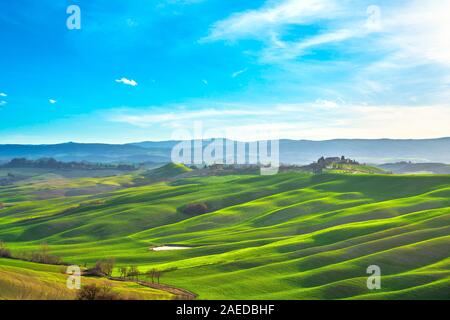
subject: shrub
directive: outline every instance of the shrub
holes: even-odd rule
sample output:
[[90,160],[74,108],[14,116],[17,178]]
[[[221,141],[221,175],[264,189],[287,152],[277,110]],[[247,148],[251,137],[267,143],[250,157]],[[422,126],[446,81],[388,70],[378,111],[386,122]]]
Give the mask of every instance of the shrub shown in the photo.
[[94,284],[90,284],[92,285],[86,285],[84,286],[78,291],[77,296],[77,300],[120,300],[120,295],[117,293],[112,291],[112,287],[108,285],[98,286]]
[[6,246],[6,244],[2,241],[0,241],[0,257],[7,258],[11,258],[12,256],[10,251]]
[[204,203],[193,203],[186,205],[184,209],[183,210],[184,213],[189,214],[197,215],[200,214],[204,214],[208,212],[208,206]]

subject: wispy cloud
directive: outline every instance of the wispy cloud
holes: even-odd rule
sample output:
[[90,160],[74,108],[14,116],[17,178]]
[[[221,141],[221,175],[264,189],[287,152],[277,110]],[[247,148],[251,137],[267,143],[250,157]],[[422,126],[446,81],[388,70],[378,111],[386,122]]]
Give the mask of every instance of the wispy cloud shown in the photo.
[[49,103],[52,104],[56,104],[57,102],[57,101],[53,99],[49,99]]
[[7,94],[2,92],[0,92],[0,97],[7,97]]
[[[335,96],[344,96],[347,100],[359,101],[366,98],[372,103],[383,103],[398,104],[401,99],[416,104],[448,103],[450,96],[448,76],[450,72],[450,22],[447,15],[450,10],[450,2],[446,0],[426,1],[415,0],[398,2],[380,1],[374,7],[370,1],[302,0],[269,0],[259,8],[236,13],[211,25],[208,35],[201,42],[225,41],[237,47],[243,46],[245,42],[237,43],[241,40],[253,39],[260,42],[260,46],[251,48],[251,55],[256,57],[260,64],[274,66],[283,70],[282,77],[273,73],[269,75],[280,88],[294,87],[298,84],[311,86],[311,78],[304,78],[312,68],[318,69],[327,78],[312,89],[318,92],[327,90],[335,92]],[[339,68],[343,71],[338,73]]]
[[391,46],[397,49],[402,56],[409,58],[424,59],[433,62],[450,65],[450,20],[448,14],[450,11],[450,2],[446,0],[424,1],[418,1],[416,0],[403,7],[391,12],[387,11],[383,14],[383,22],[386,26],[386,36],[383,40],[385,46]]
[[[176,112],[168,112],[153,110],[136,112],[135,110],[118,110],[108,113],[107,120],[141,128],[165,128],[191,130],[196,122],[201,122],[205,130],[213,130],[221,132],[230,132],[234,138],[248,140],[261,139],[261,128],[270,128],[265,138],[319,139],[354,138],[432,138],[450,136],[448,125],[450,117],[447,106],[443,105],[422,105],[418,106],[400,105],[378,105],[348,104],[344,102],[321,99],[308,103],[263,105],[235,103],[226,108],[208,108],[191,111],[180,109]],[[254,136],[257,130],[259,135]]]
[[[238,116],[254,116],[268,113],[255,109],[247,109],[243,110],[239,109],[219,109],[209,108],[207,109],[201,109],[193,111],[188,111],[180,109],[176,112],[160,112],[153,110],[137,112],[132,110],[120,110],[114,111],[112,115],[108,115],[107,117],[109,121],[125,123],[136,126],[143,127],[148,127],[157,124],[161,124],[163,125],[181,121],[208,121],[214,118],[226,118]],[[170,108],[177,108],[175,105]]]
[[[212,25],[208,35],[200,42],[222,41],[237,41],[243,39],[255,39],[261,41],[264,45],[260,53],[261,62],[267,63],[280,62],[295,59],[308,53],[310,49],[319,48],[325,45],[344,42],[351,39],[364,37],[374,32],[378,32],[381,28],[373,28],[374,24],[367,24],[368,16],[365,9],[355,15],[354,8],[354,1],[316,0],[306,0],[302,1],[292,0],[279,0],[275,1],[268,1],[259,9],[237,13]],[[298,26],[313,26],[320,22],[320,27],[314,32],[300,33],[286,40],[285,36],[290,34],[291,27]]]
[[434,1],[411,1],[402,6],[390,8],[384,8],[382,12],[382,32],[373,39],[368,39],[380,54],[379,58],[367,64],[356,73],[353,82],[359,84],[353,89],[362,91],[366,94],[382,97],[390,96],[398,101],[407,101],[412,104],[437,103],[445,105],[450,109],[450,85],[448,79],[450,68],[450,21],[446,13],[450,11],[450,2],[442,0]]
[[337,8],[333,0],[285,0],[281,1],[270,1],[259,9],[246,11],[241,13],[237,13],[224,20],[218,21],[212,26],[208,36],[201,40],[205,41],[228,40],[235,40],[250,37],[266,37],[268,33],[285,25],[290,24],[304,24],[318,18],[324,18],[332,12],[337,13]]
[[3,100],[1,101],[0,102],[0,106],[3,106],[7,104],[7,102]]
[[[309,48],[318,47],[331,43],[343,42],[357,37],[364,38],[376,33],[381,35],[376,42],[378,51],[385,50],[396,51],[405,58],[418,58],[450,65],[450,20],[447,15],[450,10],[450,4],[447,0],[423,1],[414,0],[400,5],[386,2],[382,2],[379,6],[371,6],[365,7],[356,1],[314,0],[276,0],[268,1],[259,9],[241,12],[213,24],[207,37],[202,41],[236,40],[249,38],[262,40],[266,45],[265,56],[283,54],[279,59],[291,59],[301,55]],[[321,31],[313,35],[299,35],[300,39],[287,41],[282,39],[288,30],[287,26],[304,25],[312,26],[319,23]],[[353,43],[352,47],[359,47],[363,48],[369,44],[362,38],[360,42]]]
[[135,80],[124,78],[122,78],[114,81],[118,82],[116,83],[121,83],[126,85],[133,86],[133,87],[138,85],[138,84]]
[[248,71],[248,68],[244,68],[246,69],[239,70],[235,72],[232,74],[232,78],[235,78]]
[[332,31],[307,38],[297,42],[281,42],[280,40],[274,45],[269,46],[263,52],[261,61],[268,62],[291,60],[308,53],[308,49],[314,48],[333,43],[337,43],[357,37],[361,37],[367,34],[367,30],[361,29],[339,29],[341,30]]

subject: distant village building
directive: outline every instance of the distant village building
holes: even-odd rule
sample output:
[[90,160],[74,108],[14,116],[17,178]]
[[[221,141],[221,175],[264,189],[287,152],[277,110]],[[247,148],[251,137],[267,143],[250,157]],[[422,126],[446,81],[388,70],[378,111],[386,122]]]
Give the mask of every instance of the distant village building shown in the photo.
[[359,164],[357,161],[350,159],[345,158],[345,156],[337,157],[328,157],[326,158],[322,156],[322,157],[317,160],[317,161],[308,166],[311,168],[314,173],[318,174],[322,173],[323,169],[330,168],[334,168],[337,166],[344,164],[355,164],[355,165]]

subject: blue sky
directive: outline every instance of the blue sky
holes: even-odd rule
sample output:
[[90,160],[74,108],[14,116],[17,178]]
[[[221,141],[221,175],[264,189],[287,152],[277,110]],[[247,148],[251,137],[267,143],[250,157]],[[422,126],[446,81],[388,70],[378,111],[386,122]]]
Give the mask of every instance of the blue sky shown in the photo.
[[[140,0],[52,1],[17,0],[0,2],[0,143],[58,143],[67,141],[121,143],[148,140],[163,140],[182,137],[221,136],[243,140],[274,138],[308,139],[357,138],[428,138],[450,136],[450,31],[450,3],[444,0],[426,1],[304,0]],[[66,25],[68,5],[79,5],[81,12],[81,30],[69,30]]]

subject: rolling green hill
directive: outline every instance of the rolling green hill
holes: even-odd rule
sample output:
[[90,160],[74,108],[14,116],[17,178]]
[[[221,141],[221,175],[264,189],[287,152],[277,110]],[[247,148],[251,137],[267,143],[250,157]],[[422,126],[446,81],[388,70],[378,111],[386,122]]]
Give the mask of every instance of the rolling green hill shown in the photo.
[[[13,254],[19,255],[34,250],[43,242],[48,243],[52,253],[71,263],[92,265],[100,258],[115,257],[119,265],[138,265],[141,270],[156,268],[165,271],[161,282],[196,292],[203,299],[426,299],[430,298],[449,299],[450,277],[450,175],[426,175],[422,176],[330,173],[319,175],[290,172],[272,176],[238,175],[174,178],[187,170],[171,167],[159,170],[170,172],[171,180],[126,187],[118,182],[124,177],[100,178],[111,183],[116,179],[121,188],[89,195],[62,196],[49,199],[40,199],[31,195],[39,185],[30,184],[25,187],[9,186],[0,188],[0,202],[10,203],[0,211],[0,239],[6,241]],[[382,290],[371,291],[366,288],[366,270],[369,265],[379,265],[382,272]],[[185,214],[180,208],[191,203],[205,203],[211,212],[201,215]],[[176,245],[190,248],[185,250],[153,251],[152,246]],[[71,183],[76,185],[80,180],[74,179]]]
[[389,173],[383,170],[383,169],[372,166],[360,164],[336,164],[335,163],[334,168],[327,170],[327,172],[332,173],[342,173],[363,174],[384,174]]
[[170,163],[158,168],[149,171],[145,176],[154,179],[160,179],[162,180],[175,177],[181,174],[192,171],[191,169],[182,164],[178,164]]

